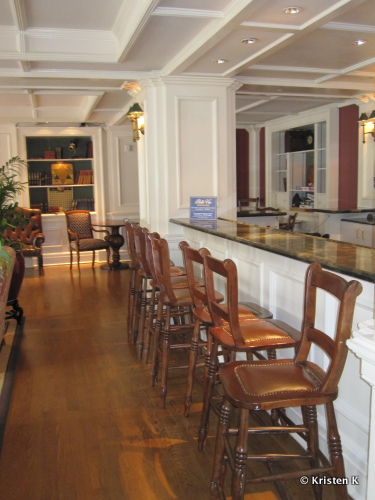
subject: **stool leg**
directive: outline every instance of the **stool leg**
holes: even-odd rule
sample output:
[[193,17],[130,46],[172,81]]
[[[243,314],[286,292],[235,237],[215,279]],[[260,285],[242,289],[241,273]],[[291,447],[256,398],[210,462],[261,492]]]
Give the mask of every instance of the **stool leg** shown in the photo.
[[147,306],[148,282],[148,278],[143,278],[143,287],[140,307],[139,324],[138,328],[137,345],[137,350],[139,359],[142,359],[142,355],[144,342],[144,335],[145,321]]
[[134,339],[133,343],[136,343],[138,338],[139,328],[140,309],[142,300],[143,288],[143,278],[139,278],[139,285],[138,290],[136,295],[135,306],[134,324],[133,329],[133,335]]
[[152,330],[155,314],[155,308],[157,304],[156,299],[156,291],[155,286],[152,290],[150,300],[147,316],[146,326],[145,331],[145,335],[143,353],[143,363],[148,364],[150,348],[151,340]]
[[158,301],[156,324],[155,322],[155,332],[153,342],[152,358],[151,379],[151,386],[155,386],[155,381],[158,373],[159,355],[159,349],[160,337],[162,328],[163,314],[163,303],[160,297]]
[[[333,466],[333,477],[346,477],[340,436],[338,431],[333,402],[330,402],[325,405],[326,409],[328,428],[328,440],[331,462]],[[348,500],[347,486],[344,484],[335,484],[335,492],[337,500]]]
[[170,343],[170,316],[171,310],[170,306],[167,306],[164,326],[163,333],[162,355],[161,370],[161,407],[165,409],[167,390],[168,371],[169,365]]
[[202,452],[208,429],[208,424],[211,401],[211,398],[213,394],[216,379],[217,369],[217,359],[218,345],[215,339],[212,344],[212,348],[210,354],[208,365],[205,376],[204,384],[203,405],[201,413],[201,417],[198,440],[198,450]]
[[248,425],[249,411],[246,409],[241,409],[239,427],[234,459],[234,469],[232,477],[232,500],[243,500],[245,491],[246,477],[247,447]]
[[223,493],[224,484],[223,483],[225,472],[227,458],[225,456],[225,441],[228,437],[229,421],[231,410],[231,406],[225,398],[224,399],[221,409],[216,435],[214,457],[213,473],[212,475],[210,491],[210,500],[218,500],[225,497]]
[[133,330],[134,312],[135,290],[135,269],[131,269],[131,276],[129,284],[128,310],[128,342],[131,343],[133,342]]
[[193,334],[191,342],[191,348],[189,357],[189,361],[187,375],[187,382],[185,400],[185,410],[184,415],[189,417],[190,408],[192,401],[192,393],[194,380],[194,376],[197,359],[199,345],[200,323],[197,319],[195,321]]

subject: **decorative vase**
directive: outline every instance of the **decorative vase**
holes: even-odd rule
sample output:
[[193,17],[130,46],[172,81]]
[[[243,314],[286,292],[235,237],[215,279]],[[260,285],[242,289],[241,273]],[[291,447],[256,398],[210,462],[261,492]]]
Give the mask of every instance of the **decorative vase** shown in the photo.
[[17,320],[17,323],[21,323],[23,315],[23,309],[19,305],[18,301],[18,297],[22,284],[25,272],[25,259],[21,251],[17,251],[16,256],[14,268],[9,290],[8,297],[7,306],[12,307],[12,311],[7,313],[7,318],[13,318]]

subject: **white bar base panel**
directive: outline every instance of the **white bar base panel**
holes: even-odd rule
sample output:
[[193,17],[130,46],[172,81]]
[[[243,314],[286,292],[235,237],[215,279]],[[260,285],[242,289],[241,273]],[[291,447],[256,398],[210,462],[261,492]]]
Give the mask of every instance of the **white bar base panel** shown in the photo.
[[[297,328],[301,328],[305,276],[307,263],[223,238],[187,227],[178,226],[171,223],[173,236],[169,239],[174,241],[176,246],[172,251],[176,266],[182,263],[181,252],[178,252],[178,241],[185,240],[194,248],[207,247],[213,256],[220,259],[229,258],[233,259],[238,267],[240,301],[256,301],[262,306],[272,311],[274,318],[280,319]],[[366,497],[369,430],[370,400],[371,395],[369,385],[361,378],[360,360],[349,350],[345,367],[339,388],[339,395],[335,403],[335,407],[342,444],[348,483],[348,492],[354,500],[375,499],[372,483],[375,477],[369,480],[372,494]],[[354,315],[353,326],[374,316],[374,284],[360,279],[363,289],[362,294],[358,297]],[[318,306],[319,322],[326,331],[333,332],[335,327],[332,312],[335,306],[334,300],[321,297]],[[322,447],[327,453],[326,440],[326,422],[324,411],[319,411],[319,431]],[[311,354],[312,360],[321,363],[321,353],[314,349]],[[294,352],[285,352],[285,357],[292,357]],[[373,380],[375,381],[375,366],[372,365]],[[347,281],[354,278],[341,274]]]
[[375,498],[375,477],[374,473],[375,467],[375,400],[373,390],[375,383],[375,339],[374,320],[372,319],[358,324],[358,330],[353,332],[353,338],[347,341],[348,348],[361,360],[361,378],[371,386],[371,406],[369,427],[368,462],[367,469],[368,473],[367,486],[367,494],[366,498],[369,500]]

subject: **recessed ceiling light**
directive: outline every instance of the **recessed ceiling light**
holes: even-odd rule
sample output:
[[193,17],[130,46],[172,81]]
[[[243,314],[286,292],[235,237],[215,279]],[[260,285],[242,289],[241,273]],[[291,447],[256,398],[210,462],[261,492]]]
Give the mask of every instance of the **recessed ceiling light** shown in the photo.
[[245,38],[241,40],[242,43],[247,44],[252,44],[257,42],[258,40],[255,38]]
[[217,64],[222,64],[226,62],[226,60],[224,59],[219,59],[212,61]]
[[297,14],[301,12],[302,10],[302,8],[300,7],[295,6],[291,7],[288,7],[283,9],[283,12],[286,14]]
[[358,46],[363,45],[367,43],[367,40],[361,39],[357,39],[359,40],[355,40],[351,42],[353,45],[357,45]]

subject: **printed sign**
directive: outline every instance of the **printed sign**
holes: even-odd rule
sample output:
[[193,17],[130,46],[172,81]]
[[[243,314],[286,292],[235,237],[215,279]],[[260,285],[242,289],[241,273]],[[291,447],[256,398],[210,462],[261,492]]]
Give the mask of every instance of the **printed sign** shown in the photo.
[[207,197],[190,197],[190,219],[198,220],[216,220],[217,216],[217,198],[215,197],[205,196]]

